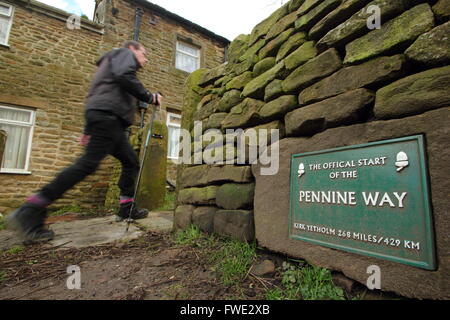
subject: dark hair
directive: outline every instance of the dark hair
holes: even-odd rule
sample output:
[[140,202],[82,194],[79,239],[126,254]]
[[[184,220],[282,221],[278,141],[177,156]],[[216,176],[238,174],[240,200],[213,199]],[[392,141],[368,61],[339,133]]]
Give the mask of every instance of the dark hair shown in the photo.
[[129,41],[124,42],[122,46],[123,48],[127,48],[132,47],[137,50],[138,50],[143,46],[138,42],[133,40],[129,40]]

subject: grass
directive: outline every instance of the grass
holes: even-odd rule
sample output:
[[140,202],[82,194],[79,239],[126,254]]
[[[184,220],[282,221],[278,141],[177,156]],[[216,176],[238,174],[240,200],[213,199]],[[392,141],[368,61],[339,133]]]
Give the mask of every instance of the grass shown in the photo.
[[256,243],[249,243],[231,239],[220,239],[213,235],[207,235],[201,231],[198,227],[191,225],[190,227],[175,234],[174,239],[175,243],[179,245],[189,245],[203,248],[205,257],[208,263],[212,265],[211,269],[217,272],[222,283],[226,286],[237,285],[244,280],[247,273],[250,267],[256,258]]
[[300,266],[285,262],[282,268],[282,279],[283,289],[278,288],[270,290],[266,293],[266,299],[271,300],[345,300],[344,290],[334,285],[330,270],[323,268],[312,266]]
[[26,248],[23,246],[14,246],[8,250],[7,250],[3,253],[9,255],[14,255],[19,253],[23,251]]
[[175,210],[175,200],[176,194],[173,190],[172,192],[168,191],[165,195],[164,204],[160,207],[154,210],[155,211],[168,211]]
[[220,276],[220,279],[224,286],[229,286],[238,284],[244,280],[247,274],[249,269],[256,258],[256,243],[251,243],[243,242],[236,240],[225,240],[218,249],[218,250],[211,255],[209,262],[214,264],[214,268]]
[[[184,244],[202,249],[198,251],[201,256],[211,267],[210,269],[216,272],[223,285],[228,286],[235,286],[238,291],[241,285],[245,280],[251,266],[256,261],[257,255],[256,251],[257,247],[255,242],[249,243],[231,239],[220,238],[214,235],[208,235],[202,232],[198,227],[191,225],[188,229],[177,232],[172,236],[175,244],[184,246]],[[345,293],[341,288],[334,285],[330,270],[323,268],[307,265],[300,261],[294,259],[290,259],[284,262],[282,267],[277,270],[281,277],[281,285],[272,289],[267,289],[264,298],[268,300],[345,300]]]
[[66,213],[81,213],[86,210],[84,210],[78,205],[73,205],[69,206],[65,206],[57,210],[53,211],[49,213],[49,216],[58,216],[62,215]]

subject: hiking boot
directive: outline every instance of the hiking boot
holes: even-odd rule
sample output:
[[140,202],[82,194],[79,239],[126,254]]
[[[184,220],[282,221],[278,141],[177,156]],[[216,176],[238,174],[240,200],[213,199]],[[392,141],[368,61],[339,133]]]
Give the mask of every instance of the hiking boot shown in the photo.
[[146,209],[137,209],[133,202],[130,202],[125,204],[121,204],[119,210],[118,214],[116,216],[116,222],[120,222],[129,218],[130,216],[130,210],[133,205],[133,209],[131,213],[131,219],[135,220],[142,219],[146,218],[150,212]]
[[26,203],[12,213],[7,216],[7,224],[9,229],[16,230],[23,239],[24,243],[28,243],[46,241],[50,240],[54,238],[54,231],[44,228],[44,222],[47,215],[46,209],[30,203]]

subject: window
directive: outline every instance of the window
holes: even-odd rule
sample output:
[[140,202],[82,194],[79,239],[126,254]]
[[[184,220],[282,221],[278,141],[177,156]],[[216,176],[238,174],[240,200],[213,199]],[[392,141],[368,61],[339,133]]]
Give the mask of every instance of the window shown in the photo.
[[8,43],[9,35],[12,23],[13,11],[13,6],[7,4],[3,2],[0,2],[0,44],[7,45],[8,45]]
[[175,160],[179,158],[180,137],[181,119],[181,115],[172,113],[168,113],[167,117],[168,135],[168,158]]
[[177,40],[176,53],[176,68],[190,73],[200,68],[200,49],[191,45],[178,41]]
[[2,159],[0,172],[9,173],[28,173],[29,161],[31,150],[33,132],[35,120],[35,114],[34,110],[1,106],[0,107],[0,130],[7,132],[7,139],[3,159]]

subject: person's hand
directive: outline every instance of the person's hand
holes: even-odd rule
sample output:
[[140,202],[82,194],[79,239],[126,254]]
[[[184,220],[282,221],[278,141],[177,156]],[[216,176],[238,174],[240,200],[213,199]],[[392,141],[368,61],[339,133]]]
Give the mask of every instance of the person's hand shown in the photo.
[[82,136],[77,139],[77,140],[81,146],[86,147],[89,142],[91,137],[92,136],[83,134]]
[[159,93],[154,93],[153,95],[153,99],[152,104],[157,105],[155,106],[160,106],[162,102],[162,98],[163,98],[161,94]]

